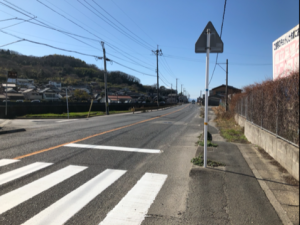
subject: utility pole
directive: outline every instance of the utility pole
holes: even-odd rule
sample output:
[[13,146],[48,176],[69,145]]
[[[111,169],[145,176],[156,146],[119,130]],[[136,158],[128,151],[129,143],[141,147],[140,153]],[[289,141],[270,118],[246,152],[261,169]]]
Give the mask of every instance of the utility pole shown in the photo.
[[104,73],[105,89],[105,105],[106,115],[109,115],[108,97],[107,86],[107,76],[106,61],[106,54],[105,50],[104,43],[102,40],[101,43],[103,50],[104,67]]
[[171,92],[172,104],[173,102],[172,89],[172,83],[171,85]]
[[178,95],[177,88],[177,81],[178,79],[176,77],[176,99],[175,99],[177,103],[177,93]]
[[160,49],[159,51],[158,46],[157,44],[157,50],[153,51],[152,52],[156,55],[157,59],[157,104],[159,108],[159,75],[158,60],[158,56],[161,56],[162,54],[162,50]]
[[227,113],[228,110],[228,58],[226,61],[226,82],[225,97],[225,107]]

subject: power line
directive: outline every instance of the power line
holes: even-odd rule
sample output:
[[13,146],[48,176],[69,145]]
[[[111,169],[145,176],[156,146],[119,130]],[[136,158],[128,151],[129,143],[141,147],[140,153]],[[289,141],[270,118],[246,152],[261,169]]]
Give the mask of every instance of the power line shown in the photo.
[[[224,7],[223,15],[221,27],[220,38],[222,37],[223,26],[225,14],[227,0],[225,0]],[[217,52],[216,61],[212,75],[210,80],[209,83],[209,85],[212,79],[216,68],[218,57],[219,52],[218,54]]]
[[[144,40],[142,39],[130,30],[116,19],[102,7],[97,3],[93,0],[92,1],[105,12],[117,22],[121,25],[127,30],[138,38],[146,44],[150,46],[152,48],[151,44],[150,44]],[[102,15],[104,16],[103,13]]]
[[174,77],[172,78],[176,78],[176,77],[173,72],[167,61],[163,55],[163,60],[169,69],[169,70],[171,73],[170,74]]
[[23,41],[25,40],[17,40],[19,41],[15,41],[1,46],[0,47],[2,47],[12,44]]
[[20,40],[29,42],[37,44],[46,46],[52,48],[57,49],[63,51],[76,53],[82,55],[89,56],[93,56],[91,57],[102,59],[102,57],[97,56],[84,53],[83,53],[76,51],[64,49],[63,48],[55,47],[51,45],[43,43],[38,42],[23,38],[17,36],[1,30],[0,31],[1,32],[14,37],[20,39]]
[[[57,47],[47,44],[34,41],[22,38],[12,34],[0,30],[0,32],[1,32],[19,39],[21,39],[15,42],[25,41],[36,44],[41,45],[42,45],[59,50],[63,51],[76,53],[81,55],[90,56],[99,59],[103,59],[103,57],[95,56],[97,55],[92,55],[84,53],[79,52],[77,51],[69,50]],[[107,61],[112,61],[112,62],[129,69],[139,73],[143,75],[155,77],[157,76],[153,75],[152,75],[145,73],[142,72],[132,68],[124,65],[113,60],[106,58]],[[13,44],[11,43],[10,43],[8,44]],[[2,47],[1,45],[0,47]]]
[[17,18],[12,18],[8,19],[0,20],[0,22],[11,20],[15,20]]
[[25,20],[21,22],[14,24],[1,28],[0,29],[0,30],[5,29],[10,27],[15,26],[22,23],[27,22],[33,19],[36,19],[34,18],[30,18],[32,19]]
[[[40,25],[42,24],[32,23],[36,25],[37,25],[54,30],[62,33],[70,37],[87,45],[98,50],[100,50],[100,49],[93,46],[84,42],[83,41],[78,39],[71,36],[69,35],[79,36],[77,37],[84,38],[98,42],[99,42],[98,40],[94,39],[93,39],[79,35],[74,34],[69,32],[63,31],[52,27],[36,19],[34,19],[41,23],[46,25],[47,26]],[[118,50],[116,50],[120,48],[115,47],[114,48],[112,44],[107,43],[109,47],[110,47],[114,49],[122,55],[134,62],[134,63],[144,67],[151,70],[153,70],[148,67],[146,67],[137,62],[129,57],[130,54],[126,53],[126,55],[125,55]],[[23,14],[24,15],[31,18],[31,17],[11,7],[6,5],[8,7],[15,10],[16,11]],[[70,21],[72,21],[71,20],[62,15],[58,13],[58,14],[62,16]],[[102,38],[98,37],[99,36],[92,34],[101,40],[103,40]],[[72,23],[74,23],[80,27],[82,28],[81,26],[74,22]],[[21,10],[23,10],[19,8],[19,7],[17,8]],[[52,10],[56,12],[55,10],[51,9]],[[32,15],[34,14],[29,13]],[[119,57],[114,56],[117,58]],[[89,33],[93,34],[90,32],[89,32]],[[49,6],[48,8],[50,8]],[[133,57],[132,55],[131,57]],[[135,56],[134,58],[136,58]],[[126,61],[125,59],[124,61]],[[141,59],[140,61],[142,61]]]
[[[94,10],[89,9],[86,5],[81,2],[82,1],[77,0],[77,1],[90,11],[96,15],[96,16],[100,18],[108,24],[113,27],[121,33],[133,41],[145,48],[149,50],[151,50],[151,48],[150,48],[136,39],[126,32],[122,30],[119,26],[116,25],[107,18],[100,12],[93,7],[87,2],[84,0],[86,3]],[[93,10],[97,11],[98,13],[97,15],[97,12],[96,14]],[[99,13],[100,14],[104,17],[102,17],[98,15]],[[105,17],[105,19],[102,18]]]
[[158,43],[154,41],[140,26],[137,25],[139,24],[135,23],[135,21],[128,16],[125,12],[126,11],[122,10],[122,8],[117,5],[113,0],[110,0],[126,15],[140,30],[147,36],[155,43]]
[[[43,3],[38,0],[37,1],[45,6],[56,13],[63,17],[69,21],[73,23],[86,31],[96,37],[103,41],[104,41],[103,39],[91,32],[86,29],[77,23],[63,15],[50,7],[44,3]],[[130,60],[138,64],[140,64],[131,59]],[[86,6],[79,1],[78,2],[80,3],[87,8]],[[108,46],[112,47],[111,44],[108,43]],[[124,54],[120,53],[117,49],[116,51],[117,51],[124,56]],[[146,68],[148,67],[142,66]],[[128,56],[125,57],[129,58]]]
[[134,69],[130,67],[124,65],[113,60],[113,63],[115,63],[119,65],[134,71],[142,74],[143,75],[154,77],[157,77],[155,75],[147,74],[140,71]]

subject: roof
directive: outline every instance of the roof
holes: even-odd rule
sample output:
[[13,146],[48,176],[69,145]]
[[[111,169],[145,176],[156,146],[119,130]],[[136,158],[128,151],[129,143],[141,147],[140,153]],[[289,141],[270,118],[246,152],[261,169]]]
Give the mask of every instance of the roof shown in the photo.
[[133,99],[129,96],[120,96],[114,95],[116,96],[110,95],[107,97],[111,100],[115,100],[128,99]]
[[[210,90],[214,90],[221,87],[226,87],[226,85],[224,84],[221,85]],[[232,86],[229,86],[228,84],[228,88],[242,91],[241,89],[236,88]]]
[[23,91],[23,93],[27,93],[33,91],[33,89],[27,89]]
[[4,87],[13,88],[11,87],[16,87],[16,84],[7,83],[6,85],[6,83],[2,83],[3,88]]

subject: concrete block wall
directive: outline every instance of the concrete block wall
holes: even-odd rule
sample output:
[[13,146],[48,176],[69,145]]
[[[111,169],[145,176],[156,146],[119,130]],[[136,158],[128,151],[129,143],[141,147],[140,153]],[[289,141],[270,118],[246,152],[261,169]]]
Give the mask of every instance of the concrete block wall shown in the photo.
[[299,148],[292,145],[285,141],[278,138],[274,135],[264,130],[248,121],[243,117],[236,114],[235,117],[235,121],[242,127],[244,127],[244,133],[248,140],[252,143],[261,147],[287,170],[293,177],[299,181]]

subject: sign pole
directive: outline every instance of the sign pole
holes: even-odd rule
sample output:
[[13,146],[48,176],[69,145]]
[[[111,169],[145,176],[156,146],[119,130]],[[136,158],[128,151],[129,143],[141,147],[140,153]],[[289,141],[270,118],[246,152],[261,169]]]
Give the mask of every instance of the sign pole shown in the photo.
[[6,102],[5,115],[7,118],[7,86],[8,78],[8,74],[7,72],[6,86]]
[[210,44],[210,29],[207,29],[207,40],[206,57],[206,78],[205,95],[205,111],[204,128],[204,160],[203,167],[206,168],[207,166],[207,140],[208,122],[208,89],[209,69],[209,62]]

